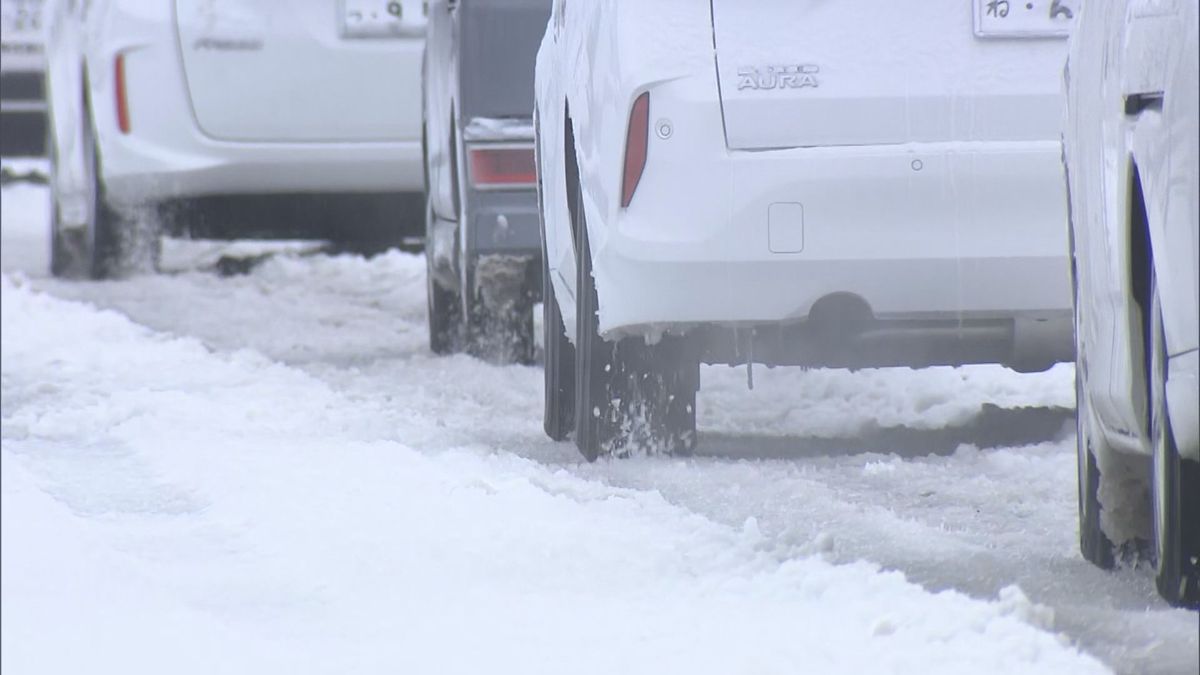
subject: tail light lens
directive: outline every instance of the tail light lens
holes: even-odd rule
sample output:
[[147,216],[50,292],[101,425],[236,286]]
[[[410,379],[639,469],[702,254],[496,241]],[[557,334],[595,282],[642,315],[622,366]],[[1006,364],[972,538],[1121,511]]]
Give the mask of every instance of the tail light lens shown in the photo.
[[131,131],[127,98],[124,54],[117,54],[115,61],[115,67],[114,77],[117,121],[120,132],[127,134]]
[[644,92],[635,100],[631,111],[626,142],[621,206],[626,207],[630,204],[641,178],[647,158],[649,103],[649,92]]
[[477,189],[504,189],[533,187],[536,183],[536,174],[534,152],[532,145],[501,145],[497,146],[478,146],[468,148],[468,155],[472,185]]

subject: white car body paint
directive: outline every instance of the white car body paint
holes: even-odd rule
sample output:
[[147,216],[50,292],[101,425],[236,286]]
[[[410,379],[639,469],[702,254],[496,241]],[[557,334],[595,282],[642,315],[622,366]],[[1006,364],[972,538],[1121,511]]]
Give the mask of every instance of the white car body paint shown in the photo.
[[[1128,0],[1088,4],[1071,47],[1068,80],[1069,109],[1065,136],[1080,307],[1079,344],[1085,385],[1104,436],[1116,450],[1149,454],[1145,430],[1146,413],[1141,314],[1131,286],[1132,254],[1130,248],[1133,166],[1141,179],[1154,266],[1159,286],[1168,356],[1167,401],[1172,428],[1181,456],[1200,459],[1200,378],[1200,331],[1198,253],[1200,221],[1200,187],[1197,183],[1200,107],[1198,101],[1197,0]],[[1126,102],[1158,98],[1162,103],[1126,112]]]
[[[695,325],[771,325],[804,320],[816,301],[836,293],[852,293],[867,301],[877,318],[1012,319],[1021,344],[1029,327],[1053,326],[1021,347],[1070,358],[1070,297],[1059,125],[1062,104],[1059,74],[1066,49],[1064,39],[985,39],[974,36],[971,2],[945,2],[864,9],[826,3],[668,0],[654,3],[558,1],[538,55],[536,94],[548,264],[568,334],[574,340],[575,260],[565,188],[568,174],[565,130],[569,113],[599,302],[599,329],[604,336],[686,330]],[[639,93],[650,91],[650,129],[647,165],[629,208],[620,207],[623,156],[631,105]],[[794,63],[793,76],[813,75],[818,86],[739,89],[740,70]],[[771,233],[771,210],[803,223],[795,232]]]
[[[424,18],[420,1],[403,0],[407,25],[393,37],[349,38],[342,34],[343,3],[232,0],[155,2],[136,0],[54,1],[48,11],[49,96],[58,156],[57,189],[64,225],[83,222],[86,175],[81,147],[84,123],[93,125],[108,197],[117,204],[132,205],[170,198],[226,194],[419,191],[423,185],[420,142],[420,59]],[[115,59],[123,54],[130,132],[120,132],[116,110]]]

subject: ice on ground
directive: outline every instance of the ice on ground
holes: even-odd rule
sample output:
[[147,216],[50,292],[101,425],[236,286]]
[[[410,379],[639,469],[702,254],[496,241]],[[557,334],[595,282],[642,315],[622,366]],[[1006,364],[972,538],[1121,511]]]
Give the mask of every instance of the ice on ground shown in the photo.
[[[7,672],[714,672],[1105,673],[1100,663],[1063,644],[1015,591],[987,603],[953,592],[931,593],[868,562],[834,565],[817,556],[780,559],[762,548],[756,522],[731,528],[669,503],[656,491],[615,487],[482,446],[416,450],[404,439],[438,433],[437,419],[408,420],[416,429],[393,427],[386,410],[252,350],[215,352],[198,341],[154,332],[118,314],[36,292],[18,275],[0,278],[3,382],[2,668]],[[490,412],[480,411],[476,423],[490,424]]]

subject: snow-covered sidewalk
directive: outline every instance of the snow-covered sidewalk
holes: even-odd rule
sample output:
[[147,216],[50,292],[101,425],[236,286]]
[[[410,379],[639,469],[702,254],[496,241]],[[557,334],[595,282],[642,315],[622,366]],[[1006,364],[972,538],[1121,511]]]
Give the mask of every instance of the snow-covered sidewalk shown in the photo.
[[196,341],[152,332],[115,313],[34,292],[19,274],[0,280],[3,344],[3,667],[6,672],[447,672],[646,673],[815,672],[1104,672],[1104,667],[1037,626],[1043,613],[1012,589],[995,602],[979,602],[953,592],[932,593],[867,563],[833,565],[817,557],[792,556],[758,534],[752,521],[739,531],[669,504],[655,491],[616,488],[482,446],[415,450],[402,439],[436,433],[437,419],[425,429],[392,428],[384,411],[252,351],[214,353]]

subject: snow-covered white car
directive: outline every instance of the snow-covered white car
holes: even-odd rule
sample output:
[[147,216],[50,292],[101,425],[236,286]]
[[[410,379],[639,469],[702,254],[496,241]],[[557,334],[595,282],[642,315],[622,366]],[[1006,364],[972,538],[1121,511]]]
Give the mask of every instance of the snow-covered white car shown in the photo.
[[[56,274],[113,275],[154,255],[156,220],[137,207],[219,195],[290,197],[310,194],[402,204],[404,194],[422,191],[420,66],[425,18],[422,0],[56,0],[47,18],[48,70],[54,200],[53,269]],[[406,224],[398,211],[381,232],[351,234],[396,241],[406,225],[419,234],[419,217]]]
[[695,443],[695,396],[700,362],[857,367],[997,362],[1032,371],[1072,358],[1071,307],[1066,255],[1066,201],[1060,157],[1061,73],[1073,8],[1061,0],[1024,3],[953,0],[901,3],[663,0],[657,2],[557,0],[537,58],[535,115],[545,254],[546,432],[559,440],[571,431],[586,458],[636,447],[685,452]]
[[534,356],[533,308],[541,293],[539,232],[535,186],[532,114],[534,58],[549,15],[550,0],[430,0],[423,79],[425,163],[429,183],[425,251],[428,263],[428,309],[431,350],[439,354],[462,348],[493,360],[531,362]]
[[1068,107],[1064,157],[1069,178],[1072,264],[1075,298],[1080,540],[1084,557],[1103,568],[1114,565],[1114,547],[1124,555],[1137,553],[1141,542],[1150,542],[1159,592],[1172,604],[1200,605],[1200,305],[1199,243],[1200,239],[1200,77],[1197,0],[1114,0],[1086,3],[1072,44],[1067,71]]

